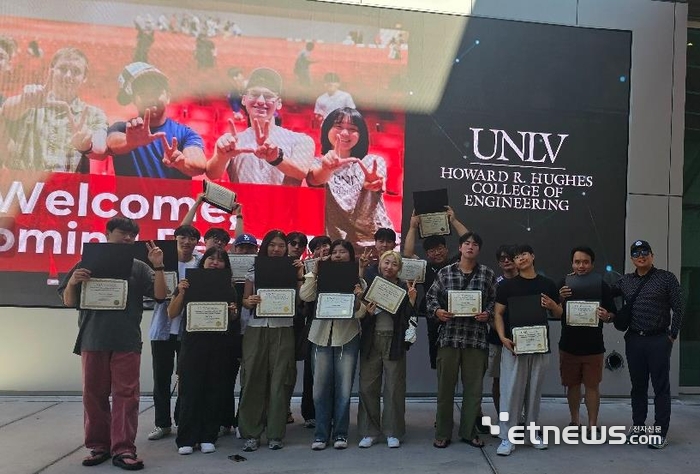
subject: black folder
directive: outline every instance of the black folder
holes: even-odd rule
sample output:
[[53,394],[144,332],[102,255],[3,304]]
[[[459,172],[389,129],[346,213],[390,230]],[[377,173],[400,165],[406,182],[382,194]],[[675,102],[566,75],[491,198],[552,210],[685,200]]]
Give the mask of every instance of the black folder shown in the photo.
[[298,272],[297,268],[293,266],[294,259],[290,257],[277,257],[257,256],[255,263],[255,287],[259,289],[296,289],[298,282]]
[[232,286],[231,273],[229,269],[211,269],[189,268],[186,271],[186,278],[189,284],[189,288],[185,292],[185,302],[233,301],[234,293]]
[[355,286],[358,282],[358,267],[356,262],[334,262],[327,260],[318,262],[318,270],[317,293],[353,293]]
[[418,215],[441,212],[446,212],[446,207],[448,204],[448,193],[446,187],[445,189],[441,189],[425,191],[414,191],[413,195],[415,214]]
[[602,275],[595,273],[589,273],[585,275],[567,275],[565,279],[565,285],[572,289],[572,294],[569,300],[601,301],[602,297]]
[[83,244],[83,251],[81,259],[81,267],[91,270],[91,278],[103,278],[128,279],[131,275],[134,257],[136,252],[136,246],[132,244],[120,243],[99,243],[89,242]]

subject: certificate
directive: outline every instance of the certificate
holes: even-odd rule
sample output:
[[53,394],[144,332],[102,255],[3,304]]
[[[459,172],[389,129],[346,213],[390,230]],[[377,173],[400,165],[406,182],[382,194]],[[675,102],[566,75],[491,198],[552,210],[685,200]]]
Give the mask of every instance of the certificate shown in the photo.
[[433,235],[450,235],[450,225],[448,216],[446,212],[438,212],[434,213],[423,214],[418,217],[420,218],[419,229],[421,238]]
[[305,274],[311,273],[312,272],[316,272],[317,268],[317,263],[319,260],[319,258],[310,258],[303,261]]
[[203,181],[204,191],[204,200],[211,205],[227,212],[232,213],[235,206],[236,198],[236,194],[232,191],[222,186],[210,181]]
[[599,306],[599,301],[566,301],[566,324],[570,326],[578,326],[599,327],[599,320],[597,314],[597,310]]
[[293,317],[295,313],[295,307],[296,289],[281,289],[258,289],[257,294],[260,298],[260,302],[257,307],[256,312],[256,317]]
[[407,293],[404,289],[380,277],[375,277],[371,285],[364,296],[364,300],[375,303],[379,307],[393,314],[397,312],[401,304]]
[[414,281],[417,283],[421,283],[425,282],[425,276],[427,264],[426,260],[405,258],[401,260],[403,262],[401,271],[399,274],[399,279],[407,281]]
[[513,338],[512,339],[515,346],[514,350],[515,354],[522,354],[545,353],[549,350],[547,332],[547,326],[541,325],[543,326],[532,326],[516,327],[512,329]]
[[448,312],[453,313],[455,317],[471,317],[482,312],[482,292],[479,290],[448,290]]
[[315,319],[350,319],[354,317],[354,313],[355,295],[342,293],[319,293],[316,308]]
[[165,283],[166,281],[167,292],[166,296],[171,297],[177,287],[178,283],[178,273],[175,271],[165,271],[164,273]]
[[233,281],[242,282],[246,280],[246,276],[252,269],[255,263],[256,255],[254,254],[230,254],[228,255],[230,262]]
[[227,330],[228,326],[228,302],[191,302],[187,304],[186,321],[186,330],[189,332],[214,331],[222,332]]
[[126,304],[128,293],[128,281],[122,279],[92,278],[89,280],[82,282],[80,301],[80,309],[97,310],[125,310]]

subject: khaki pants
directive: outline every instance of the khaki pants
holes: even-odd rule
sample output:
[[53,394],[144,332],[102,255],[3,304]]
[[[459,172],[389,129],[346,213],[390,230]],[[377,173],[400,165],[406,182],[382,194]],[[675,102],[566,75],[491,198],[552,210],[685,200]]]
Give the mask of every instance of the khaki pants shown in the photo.
[[285,438],[286,429],[287,411],[290,393],[296,380],[296,366],[294,354],[294,331],[292,327],[279,328],[257,327],[248,326],[243,337],[242,350],[243,360],[241,372],[242,384],[242,392],[239,407],[239,427],[242,437],[259,439],[265,429],[268,440]]
[[446,440],[452,438],[454,397],[458,376],[461,368],[462,391],[462,405],[460,419],[459,435],[461,439],[472,440],[478,435],[475,426],[476,418],[479,414],[482,395],[483,378],[488,364],[488,350],[472,348],[459,349],[450,347],[439,347],[437,355],[437,370],[438,382],[436,428],[436,439]]
[[[358,410],[358,429],[361,437],[376,437],[383,433],[387,437],[395,437],[401,439],[405,433],[406,360],[405,355],[399,361],[389,361],[389,354],[393,333],[376,331],[371,349],[369,354],[361,350],[360,357],[359,392],[360,400]],[[380,418],[380,394],[383,400],[383,410]],[[384,375],[384,386],[382,391],[382,375]]]

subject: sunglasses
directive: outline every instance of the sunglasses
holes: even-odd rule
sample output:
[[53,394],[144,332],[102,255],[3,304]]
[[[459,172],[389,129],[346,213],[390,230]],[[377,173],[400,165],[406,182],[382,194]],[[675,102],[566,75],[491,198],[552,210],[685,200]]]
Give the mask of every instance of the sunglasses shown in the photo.
[[499,262],[504,262],[508,260],[509,261],[513,261],[513,257],[512,257],[508,255],[501,255],[498,259]]
[[290,245],[294,247],[298,247],[306,245],[301,242],[296,240],[293,241],[290,241],[289,244]]
[[650,255],[651,252],[648,250],[637,250],[639,251],[635,251],[631,252],[631,257],[634,258],[638,258],[641,256],[645,257]]

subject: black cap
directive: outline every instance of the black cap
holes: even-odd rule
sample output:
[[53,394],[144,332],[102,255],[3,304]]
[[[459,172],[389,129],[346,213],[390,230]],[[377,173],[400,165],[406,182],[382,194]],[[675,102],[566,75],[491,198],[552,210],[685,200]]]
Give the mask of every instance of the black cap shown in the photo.
[[636,251],[643,250],[648,250],[646,251],[652,252],[652,250],[650,245],[647,241],[643,240],[637,240],[635,241],[634,241],[630,248],[630,254]]

